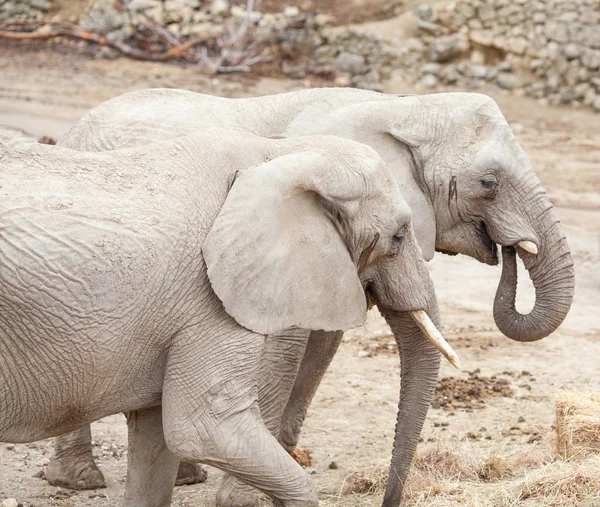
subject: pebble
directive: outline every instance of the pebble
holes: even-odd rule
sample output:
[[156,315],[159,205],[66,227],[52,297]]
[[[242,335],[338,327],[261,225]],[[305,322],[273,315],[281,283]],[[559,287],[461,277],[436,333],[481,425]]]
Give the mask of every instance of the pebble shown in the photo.
[[420,81],[420,85],[424,88],[430,89],[435,87],[437,84],[437,77],[431,74],[427,74],[423,76],[423,77]]
[[19,505],[16,499],[14,498],[11,498],[4,500],[1,505],[3,507],[18,507]]

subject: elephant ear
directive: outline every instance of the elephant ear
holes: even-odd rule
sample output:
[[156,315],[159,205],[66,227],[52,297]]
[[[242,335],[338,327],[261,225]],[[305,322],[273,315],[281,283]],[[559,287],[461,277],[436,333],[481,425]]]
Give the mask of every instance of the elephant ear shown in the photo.
[[424,260],[428,261],[433,258],[435,251],[436,227],[435,213],[423,173],[426,160],[430,156],[428,140],[425,133],[413,123],[417,123],[417,118],[412,119],[409,114],[409,118],[404,119],[400,122],[394,122],[388,129],[388,133],[407,148],[416,167],[416,172],[403,175],[401,188],[404,195],[411,195],[411,207],[413,219],[413,227],[416,239],[421,248]]
[[328,171],[326,155],[304,152],[281,156],[254,168],[239,172],[222,208],[204,242],[203,251],[212,288],[223,303],[225,310],[241,325],[255,332],[267,334],[293,327],[324,331],[345,330],[363,323],[366,316],[366,300],[355,265],[340,233],[342,229],[334,217],[363,196],[360,190],[348,184],[348,176],[342,172]]

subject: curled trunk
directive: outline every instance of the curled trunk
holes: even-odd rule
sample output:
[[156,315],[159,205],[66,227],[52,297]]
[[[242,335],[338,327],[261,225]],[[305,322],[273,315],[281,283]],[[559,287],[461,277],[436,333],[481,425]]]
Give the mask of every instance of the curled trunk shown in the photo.
[[523,261],[535,288],[535,304],[530,313],[524,315],[518,312],[515,305],[517,282],[516,250],[511,246],[502,247],[503,263],[502,274],[494,302],[494,316],[496,324],[502,333],[514,340],[523,342],[536,341],[549,335],[562,323],[571,306],[574,292],[574,268],[568,245],[561,231],[559,222],[555,217],[552,209],[548,209],[545,214],[550,224],[539,234],[540,238],[539,253],[535,255],[519,250],[519,255]]
[[[408,312],[399,312],[381,309],[383,315],[390,326],[397,342],[401,358],[401,387],[391,465],[383,503],[383,507],[399,507],[407,475],[413,459],[425,419],[435,391],[440,364],[441,354],[422,333]],[[439,314],[437,306],[428,312],[435,324],[439,327]]]

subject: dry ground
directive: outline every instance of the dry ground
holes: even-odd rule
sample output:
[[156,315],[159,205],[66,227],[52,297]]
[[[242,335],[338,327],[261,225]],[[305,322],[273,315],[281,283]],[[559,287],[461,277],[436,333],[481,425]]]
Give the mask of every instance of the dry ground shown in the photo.
[[[523,495],[503,496],[502,491],[514,485],[525,469],[544,475],[548,469],[540,468],[551,456],[553,442],[554,396],[561,388],[600,391],[600,116],[589,111],[543,107],[525,97],[495,96],[556,205],[576,261],[577,284],[573,309],[562,327],[548,339],[532,344],[515,344],[499,334],[492,319],[492,303],[500,271],[463,256],[449,257],[438,254],[431,264],[447,338],[460,355],[465,372],[458,373],[445,363],[442,368],[443,388],[423,430],[422,463],[433,462],[433,470],[445,468],[435,455],[457,455],[476,469],[492,455],[510,464],[509,473],[484,482],[478,475],[446,477],[444,494],[408,501],[412,505],[545,505],[548,501]],[[344,479],[354,470],[365,470],[388,459],[391,447],[398,394],[398,358],[384,322],[375,312],[362,328],[349,332],[313,403],[301,439],[301,446],[311,450],[313,458],[312,476],[325,506],[352,507],[379,505],[381,494],[343,494]],[[124,60],[98,60],[50,51],[24,51],[20,46],[0,44],[0,126],[22,129],[30,135],[58,137],[89,108],[120,93],[140,87],[182,87],[201,92],[231,96],[257,95],[299,89],[316,83],[239,77],[217,78],[201,76],[193,69]],[[122,496],[126,466],[124,418],[117,414],[93,425],[95,452],[108,481],[108,489],[74,493],[52,487],[32,476],[43,469],[52,449],[48,442],[19,445],[0,445],[0,499],[13,496],[28,506],[116,506]],[[174,506],[212,506],[219,473],[211,469],[208,483],[176,489]],[[599,488],[589,481],[581,500],[557,498],[551,505],[600,505]],[[518,299],[523,311],[531,306],[533,292],[524,273]],[[398,82],[389,82],[386,91],[396,93],[413,91]]]

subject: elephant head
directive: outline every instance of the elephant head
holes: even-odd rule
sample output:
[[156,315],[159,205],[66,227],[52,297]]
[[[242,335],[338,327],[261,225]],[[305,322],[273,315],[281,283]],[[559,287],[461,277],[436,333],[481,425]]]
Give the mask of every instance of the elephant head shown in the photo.
[[[490,265],[498,264],[497,244],[503,247],[503,270],[494,305],[494,317],[499,329],[507,336],[518,341],[536,341],[552,333],[565,318],[572,302],[574,287],[574,269],[569,249],[552,206],[528,159],[495,102],[485,95],[460,93],[404,97],[402,114],[390,120],[388,131],[395,140],[407,145],[414,160],[416,176],[421,185],[435,219],[435,249],[443,253],[468,255]],[[528,315],[522,315],[515,308],[517,278],[515,249],[525,264],[536,291],[535,306]]]
[[264,334],[295,328],[331,331],[348,329],[363,323],[366,317],[367,297],[375,297],[378,302],[389,295],[396,310],[416,312],[438,347],[453,355],[422,312],[437,311],[434,290],[411,227],[411,211],[401,195],[397,184],[383,160],[370,147],[338,138],[319,138],[318,146],[291,153],[283,153],[263,164],[236,174],[227,198],[206,239],[203,250],[212,287],[228,313],[246,328]]

